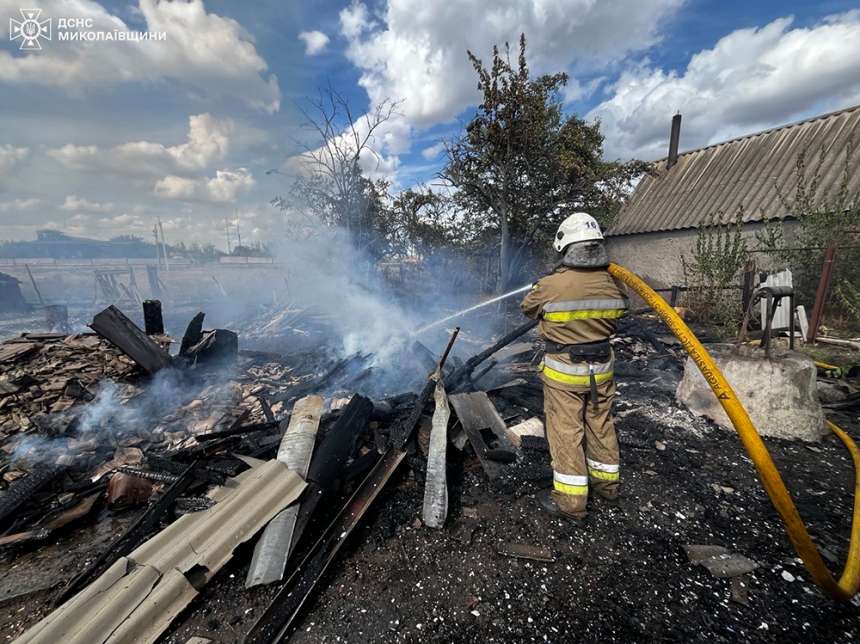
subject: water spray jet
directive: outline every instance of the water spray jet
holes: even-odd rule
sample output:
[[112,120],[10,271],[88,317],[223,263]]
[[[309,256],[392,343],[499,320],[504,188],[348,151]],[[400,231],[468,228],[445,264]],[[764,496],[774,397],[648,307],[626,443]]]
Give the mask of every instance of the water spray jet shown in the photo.
[[463,315],[486,306],[503,300],[516,294],[521,293],[532,288],[532,283],[484,302],[459,311],[444,318],[422,327],[411,332],[409,336],[413,337],[442,324]]

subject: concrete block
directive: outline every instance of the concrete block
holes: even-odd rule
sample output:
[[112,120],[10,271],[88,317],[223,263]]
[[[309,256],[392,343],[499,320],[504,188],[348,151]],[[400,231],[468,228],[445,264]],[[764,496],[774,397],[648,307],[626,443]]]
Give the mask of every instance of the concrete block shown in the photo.
[[[763,349],[743,345],[736,354],[734,345],[708,345],[708,350],[749,415],[760,435],[780,438],[817,441],[828,432],[823,412],[818,399],[816,384],[816,369],[811,358],[797,352],[773,349],[770,359],[765,359]],[[688,358],[683,378],[676,391],[676,399],[697,415],[703,415],[715,421],[719,426],[734,431],[731,422],[694,362]]]

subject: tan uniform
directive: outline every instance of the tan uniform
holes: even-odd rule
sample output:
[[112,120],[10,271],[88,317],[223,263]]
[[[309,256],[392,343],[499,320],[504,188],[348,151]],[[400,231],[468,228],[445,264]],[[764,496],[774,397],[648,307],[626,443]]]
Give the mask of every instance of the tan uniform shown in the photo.
[[[615,391],[612,353],[605,362],[575,362],[566,351],[554,353],[548,351],[540,367],[544,385],[546,428],[553,463],[554,479],[553,499],[563,512],[577,516],[585,516],[589,483],[600,494],[608,498],[617,498],[619,481],[619,452],[611,412],[611,406]],[[626,287],[615,279],[603,268],[589,269],[563,267],[539,281],[520,305],[525,316],[540,320],[537,333],[550,344],[577,345],[606,340],[615,331],[618,319],[628,307]],[[596,401],[593,396],[592,381],[596,388]]]

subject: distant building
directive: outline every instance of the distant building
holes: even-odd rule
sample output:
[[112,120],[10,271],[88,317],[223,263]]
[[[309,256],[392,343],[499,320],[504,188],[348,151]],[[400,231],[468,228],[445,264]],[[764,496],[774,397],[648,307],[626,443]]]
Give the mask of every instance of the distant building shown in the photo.
[[17,241],[0,244],[0,258],[44,258],[63,259],[86,258],[155,258],[155,244],[145,242],[143,239],[131,236],[125,236],[107,241],[72,236],[56,230],[45,229],[37,231],[37,241]]
[[[612,261],[636,273],[657,289],[684,283],[681,254],[691,257],[695,247],[699,227],[713,215],[723,213],[723,220],[733,219],[739,207],[744,209],[744,234],[752,237],[763,228],[763,218],[790,220],[779,197],[780,191],[790,198],[796,185],[796,166],[799,153],[807,152],[807,170],[815,169],[822,149],[824,154],[818,195],[831,199],[836,196],[843,178],[845,154],[850,141],[860,146],[860,105],[832,113],[679,154],[680,116],[673,125],[669,156],[654,162],[653,175],[644,177],[636,187],[619,214],[616,223],[607,233],[607,244]],[[860,195],[860,172],[855,172],[850,180],[849,199]]]

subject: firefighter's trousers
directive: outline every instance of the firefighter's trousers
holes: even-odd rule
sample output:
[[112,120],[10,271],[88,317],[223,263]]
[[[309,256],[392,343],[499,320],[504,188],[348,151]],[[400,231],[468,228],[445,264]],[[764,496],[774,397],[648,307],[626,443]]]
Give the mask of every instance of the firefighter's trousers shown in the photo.
[[617,498],[619,483],[619,451],[611,411],[612,402],[615,392],[615,380],[609,380],[597,386],[597,407],[593,405],[590,391],[576,392],[555,388],[545,383],[544,388],[546,424],[546,434],[550,448],[554,478],[553,498],[560,509],[565,513],[576,516],[585,516],[589,485],[597,493],[609,499]]

